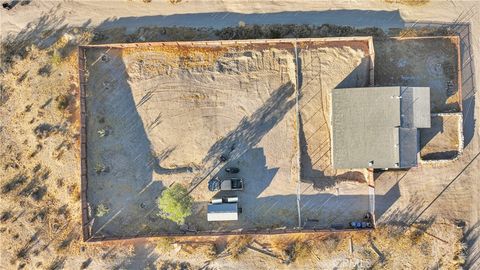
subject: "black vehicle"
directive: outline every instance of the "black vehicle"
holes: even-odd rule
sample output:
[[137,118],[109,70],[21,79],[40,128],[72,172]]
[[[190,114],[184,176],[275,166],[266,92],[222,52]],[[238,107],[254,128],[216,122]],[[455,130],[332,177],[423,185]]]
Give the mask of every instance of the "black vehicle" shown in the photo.
[[225,171],[228,173],[235,174],[239,172],[240,171],[239,168],[233,167],[227,167],[229,168],[225,168]]

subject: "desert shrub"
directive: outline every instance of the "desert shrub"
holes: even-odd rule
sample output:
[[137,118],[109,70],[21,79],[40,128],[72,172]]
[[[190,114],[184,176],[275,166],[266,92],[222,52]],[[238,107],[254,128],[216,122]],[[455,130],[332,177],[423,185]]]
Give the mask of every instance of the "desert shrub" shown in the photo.
[[419,6],[427,4],[430,0],[384,0],[385,2],[390,3],[395,3],[412,6]]
[[309,257],[311,254],[311,246],[308,242],[304,241],[298,241],[293,243],[287,252],[291,261],[293,262],[298,260],[302,260]]
[[218,253],[216,244],[213,242],[200,242],[202,243],[196,242],[189,242],[185,243],[181,243],[181,252],[187,255],[196,254],[200,254],[204,255],[207,259],[211,260],[216,258],[217,254]]
[[191,215],[192,209],[191,211],[193,201],[192,197],[188,193],[186,188],[179,184],[175,184],[163,191],[160,197],[157,202],[158,206],[161,211],[160,216],[164,218],[169,219],[179,224],[184,224],[185,218]]
[[156,243],[156,248],[162,253],[164,253],[172,251],[173,249],[174,240],[172,238],[168,237],[162,237],[164,238],[160,238]]
[[39,73],[37,74],[43,77],[46,77],[50,75],[52,71],[52,66],[51,64],[47,64],[45,65],[39,69],[37,73]]
[[62,95],[57,96],[55,100],[57,103],[57,109],[61,111],[64,111],[69,106],[70,102],[70,97],[66,95],[62,94]]
[[230,238],[227,244],[227,252],[230,253],[233,258],[236,259],[243,253],[245,252],[248,246],[252,241],[251,237],[247,236],[240,236],[238,237]]
[[8,220],[12,217],[12,213],[9,211],[4,211],[0,216],[0,220],[2,223],[7,221]]
[[103,217],[103,216],[107,215],[110,210],[109,207],[104,204],[100,204],[96,207],[95,214],[98,217]]
[[56,51],[54,51],[51,58],[51,63],[54,65],[59,65],[61,63],[62,59],[61,54]]
[[46,123],[41,123],[43,124],[39,124],[34,130],[34,133],[38,139],[44,139],[50,136],[51,134],[56,133],[59,131],[60,127],[55,125],[54,127],[53,125]]
[[20,186],[26,183],[27,178],[26,176],[22,174],[19,174],[14,177],[6,184],[2,187],[2,193],[5,194],[6,194]]

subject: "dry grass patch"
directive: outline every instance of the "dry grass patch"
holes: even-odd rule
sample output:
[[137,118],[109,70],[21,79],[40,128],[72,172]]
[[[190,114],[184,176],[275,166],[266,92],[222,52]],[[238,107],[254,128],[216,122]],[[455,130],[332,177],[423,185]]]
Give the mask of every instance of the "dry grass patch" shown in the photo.
[[235,259],[238,259],[240,255],[246,251],[248,245],[253,241],[252,237],[248,236],[236,236],[229,239],[228,240],[226,251]]
[[406,5],[413,6],[421,6],[425,5],[431,1],[429,0],[384,0],[385,2],[390,3],[394,3]]

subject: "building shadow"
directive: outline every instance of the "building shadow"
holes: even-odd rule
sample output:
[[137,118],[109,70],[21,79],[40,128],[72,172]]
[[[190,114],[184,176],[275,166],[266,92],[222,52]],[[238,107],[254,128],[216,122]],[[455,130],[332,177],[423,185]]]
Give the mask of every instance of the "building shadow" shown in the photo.
[[266,134],[282,120],[290,109],[295,105],[294,91],[294,87],[292,83],[288,82],[272,92],[269,98],[264,102],[262,106],[249,116],[242,118],[236,128],[231,131],[224,137],[212,145],[203,159],[202,163],[204,168],[192,181],[190,187],[190,192],[193,190],[217,170],[224,165],[221,156],[227,160],[236,160],[249,150],[256,146]]
[[[86,102],[87,156],[87,175],[88,179],[87,200],[90,207],[91,236],[95,238],[106,236],[137,236],[150,232],[152,227],[161,227],[167,230],[178,230],[178,225],[170,221],[159,217],[156,200],[164,188],[161,180],[152,179],[155,170],[165,174],[174,173],[160,167],[159,162],[163,157],[168,155],[168,150],[160,156],[152,156],[151,143],[146,133],[144,124],[140,116],[128,82],[128,74],[122,58],[122,50],[102,48],[88,50],[86,57],[89,75],[85,82]],[[99,136],[99,130],[109,129],[107,136]],[[99,209],[106,209],[106,213],[99,213]],[[127,74],[127,76],[118,76],[114,74]]]

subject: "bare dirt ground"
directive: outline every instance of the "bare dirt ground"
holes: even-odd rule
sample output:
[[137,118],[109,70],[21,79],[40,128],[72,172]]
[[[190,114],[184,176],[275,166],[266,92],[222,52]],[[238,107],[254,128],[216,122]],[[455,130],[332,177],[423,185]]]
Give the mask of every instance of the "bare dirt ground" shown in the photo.
[[[30,268],[65,269],[83,268],[170,269],[174,268],[195,269],[205,266],[212,268],[286,268],[305,269],[342,267],[347,268],[367,268],[373,265],[378,268],[456,268],[465,254],[464,269],[479,269],[479,207],[478,199],[479,187],[478,130],[475,124],[479,110],[475,97],[475,83],[480,79],[475,70],[480,70],[477,59],[479,22],[478,3],[474,1],[432,1],[424,6],[413,7],[367,0],[355,2],[311,2],[285,1],[273,3],[261,1],[246,4],[240,1],[191,1],[173,5],[165,1],[154,1],[150,4],[136,1],[103,2],[64,2],[52,13],[50,9],[60,3],[53,1],[33,1],[31,5],[19,6],[8,12],[2,9],[0,13],[2,40],[9,34],[22,37],[22,45],[41,44],[41,50],[33,49],[27,54],[12,53],[13,65],[7,69],[2,65],[1,106],[1,183],[3,187],[13,179],[20,179],[19,184],[9,186],[10,192],[1,196],[1,241],[0,256],[6,263],[0,267],[7,269]],[[177,244],[171,256],[154,243],[119,243],[106,246],[81,243],[78,233],[80,229],[79,177],[78,172],[78,150],[75,125],[75,105],[69,104],[66,111],[57,107],[63,99],[56,96],[74,94],[70,87],[76,80],[62,79],[63,75],[76,72],[75,61],[67,61],[73,42],[68,42],[65,50],[51,47],[60,36],[56,30],[99,25],[107,19],[105,37],[120,42],[142,39],[159,35],[163,38],[172,35],[205,39],[187,29],[169,29],[167,33],[141,36],[124,34],[126,30],[134,31],[141,26],[235,26],[241,23],[304,23],[321,24],[326,22],[356,26],[403,27],[424,22],[469,23],[469,28],[457,28],[462,38],[463,110],[466,148],[461,158],[451,164],[433,168],[424,167],[407,172],[399,171],[380,175],[376,183],[378,216],[380,220],[380,229],[370,235],[362,235],[367,242],[353,240],[353,254],[348,243],[348,236],[340,235],[340,241],[328,241],[318,234],[310,244],[327,245],[312,249],[312,256],[287,265],[276,259],[248,248],[238,256],[231,256],[226,243],[239,243],[240,238],[217,239],[218,255],[215,259],[198,254],[212,254],[207,251],[194,253],[188,243]],[[410,241],[410,233],[393,234],[391,229],[397,226],[411,230],[434,217],[433,225],[422,234],[422,241]],[[70,119],[63,129],[49,133],[46,125],[36,131],[50,135],[46,138],[38,138],[34,130],[40,122],[61,126]],[[284,243],[274,237],[265,239],[264,246],[271,245],[279,257],[284,257]],[[64,150],[59,160],[53,159],[61,151],[55,150],[66,139],[72,144],[70,150]],[[27,193],[19,193],[34,179],[38,180]],[[48,63],[52,64],[52,73],[48,77]],[[45,181],[46,171],[40,168],[47,168],[51,171]],[[25,175],[26,179],[15,178],[16,174]],[[66,35],[79,41],[78,35]],[[42,197],[42,185],[48,190]],[[39,120],[30,124],[33,116]],[[297,244],[302,239],[290,239]],[[62,52],[60,59],[54,52]],[[69,211],[65,216],[64,204]]]
[[431,90],[431,110],[433,113],[456,112],[460,111],[461,94],[459,90],[458,75],[458,51],[455,43],[455,39],[446,38],[416,39],[402,38],[394,40],[390,39],[384,40],[378,40],[374,43],[376,56],[375,81],[375,85],[388,86],[402,85],[415,86],[428,86]]
[[461,140],[463,140],[462,135],[461,126],[462,122],[461,115],[454,114],[446,115],[437,115],[432,117],[432,127],[427,129],[422,129],[420,132],[420,145],[421,149],[420,154],[422,159],[425,160],[452,159],[456,157],[460,154],[459,148]]
[[[138,48],[115,49],[107,48],[87,48],[85,52],[88,78],[86,82],[87,134],[88,190],[87,195],[93,221],[92,236],[134,236],[181,231],[180,227],[159,217],[155,202],[164,187],[177,183],[191,187],[191,194],[195,201],[194,212],[187,220],[188,230],[219,231],[243,229],[292,228],[298,226],[298,212],[300,207],[302,225],[308,220],[319,220],[308,225],[323,228],[333,225],[347,227],[350,221],[361,220],[368,210],[368,186],[361,172],[358,181],[329,172],[329,148],[320,148],[330,145],[329,128],[325,121],[330,118],[328,95],[332,88],[340,84],[347,86],[364,85],[370,80],[370,60],[367,40],[334,42],[320,40],[302,45],[300,75],[303,79],[300,100],[304,101],[299,109],[306,120],[300,132],[310,139],[300,142],[302,148],[310,148],[308,155],[319,159],[301,165],[303,169],[326,177],[311,176],[305,183],[298,184],[298,147],[296,123],[296,67],[293,43],[238,45],[161,45]],[[207,189],[209,179],[217,175],[222,179],[227,177],[222,168],[235,165],[245,181],[245,190],[234,194],[239,197],[242,213],[238,222],[206,222],[207,204],[215,194]],[[218,157],[223,154],[230,156],[228,164],[219,164]],[[96,214],[98,207],[107,207],[108,213]],[[108,167],[108,172],[98,172],[97,166]],[[297,205],[297,193],[301,193],[301,204]],[[103,130],[109,134],[103,137],[97,133]],[[337,186],[337,180],[351,181]]]

